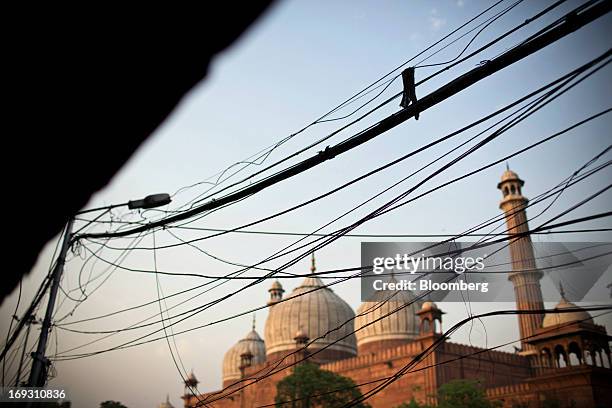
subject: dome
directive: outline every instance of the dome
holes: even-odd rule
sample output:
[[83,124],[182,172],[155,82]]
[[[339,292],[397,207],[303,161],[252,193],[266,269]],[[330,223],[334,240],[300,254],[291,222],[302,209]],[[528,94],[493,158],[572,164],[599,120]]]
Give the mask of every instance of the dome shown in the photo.
[[515,181],[519,183],[521,187],[522,186],[524,185],[524,181],[520,179],[518,175],[513,171],[508,168],[504,172],[501,177],[501,180],[498,184],[498,188],[501,188],[502,184],[506,182]]
[[421,308],[421,311],[426,312],[424,311],[435,310],[439,310],[439,309],[436,304],[432,301],[427,301],[425,302],[424,302]]
[[222,378],[224,383],[229,380],[235,380],[241,378],[240,366],[241,362],[241,355],[247,352],[252,353],[252,364],[257,364],[265,361],[265,343],[254,329],[225,353],[223,361],[222,374]]
[[269,290],[281,290],[283,289],[282,286],[278,280],[275,280]]
[[330,345],[327,349],[317,355],[317,359],[322,362],[345,358],[356,355],[356,344],[353,328],[354,313],[350,306],[329,288],[325,286],[319,278],[310,275],[281,302],[275,304],[270,308],[265,327],[266,348],[268,359],[275,359],[286,353],[296,349],[295,335],[299,331],[305,332],[313,343],[307,347],[311,353],[325,346]]
[[580,322],[594,324],[590,314],[573,303],[566,300],[563,296],[561,300],[555,307],[555,310],[566,309],[573,309],[577,308],[578,310],[572,312],[560,313],[549,313],[545,314],[542,324],[543,329],[544,328],[572,322]]
[[508,169],[502,174],[501,181],[518,180],[519,178],[517,174],[513,171]]
[[[361,350],[364,345],[379,341],[392,342],[399,344],[417,338],[419,331],[419,320],[416,314],[420,308],[420,304],[412,292],[405,290],[395,292],[387,291],[376,291],[371,300],[363,302],[358,309],[355,322],[357,343]],[[409,305],[398,311],[393,312],[403,305]]]

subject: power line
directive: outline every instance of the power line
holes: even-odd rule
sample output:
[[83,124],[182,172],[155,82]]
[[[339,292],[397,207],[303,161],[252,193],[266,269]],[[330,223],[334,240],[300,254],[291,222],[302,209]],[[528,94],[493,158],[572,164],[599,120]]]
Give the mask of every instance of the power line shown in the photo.
[[340,155],[378,136],[418,114],[443,101],[496,72],[538,51],[583,26],[608,13],[612,7],[609,2],[602,2],[584,11],[575,14],[556,27],[525,43],[480,66],[475,68],[444,86],[422,98],[416,103],[384,119],[371,127],[344,141],[327,148],[316,155],[292,166],[278,173],[246,187],[239,191],[209,202],[199,207],[171,216],[159,221],[151,222],[149,226],[137,227],[129,230],[113,233],[96,233],[84,234],[81,238],[108,238],[125,236],[140,232],[144,232],[174,222],[182,220],[256,193],[270,186],[299,174],[324,162]]
[[[576,75],[597,64],[609,57],[612,52],[608,51],[578,68],[562,76],[542,87],[520,98],[500,109],[465,126],[438,139],[412,151],[400,157],[358,177],[340,186],[320,195],[292,207],[255,221],[221,232],[204,237],[186,241],[185,244],[203,240],[220,236],[230,232],[237,232],[241,230],[288,213],[331,195],[353,184],[390,167],[440,143],[466,131],[519,104],[557,84],[572,78]],[[172,244],[168,245],[161,245],[157,249],[165,249],[177,246],[183,244]],[[170,226],[164,228],[189,228],[182,226]],[[106,245],[105,248],[114,249],[123,249]],[[151,249],[149,248],[137,247],[133,249]],[[609,62],[609,61],[602,65],[599,69]]]
[[[363,119],[384,106],[401,96],[403,92],[400,92],[346,125],[338,129],[308,146],[278,161],[255,173],[216,192],[215,194],[221,192],[250,180],[255,176],[281,164],[315,146],[325,141]],[[414,85],[418,86],[422,84],[457,65],[488,48],[522,28],[538,19],[551,11],[567,0],[559,0],[505,33],[471,53],[467,56],[456,62],[434,73]],[[401,65],[395,70],[389,73],[388,75],[406,65],[416,57],[416,56]],[[591,0],[584,5],[574,10],[577,11],[593,3]],[[208,195],[196,202],[196,203],[212,197],[214,195]],[[532,35],[529,39],[534,38]]]
[[[574,127],[571,127],[565,130],[566,132],[568,129],[572,129]],[[596,114],[595,117],[597,116]],[[253,279],[255,279],[254,277]],[[583,79],[584,79],[584,78],[583,77]]]
[[[566,182],[565,185],[563,187],[564,189],[568,187],[568,185]],[[593,160],[592,158],[587,164],[592,162]],[[580,170],[584,168],[586,166],[582,166]],[[552,226],[549,226],[549,228],[552,228]],[[596,156],[597,157],[602,154],[598,154],[600,155]],[[575,174],[577,172],[574,172],[574,176]],[[353,269],[351,270],[356,270],[354,269]],[[577,179],[576,182],[578,181]],[[358,267],[357,269],[359,269]],[[533,201],[532,202],[533,204]]]
[[[164,339],[166,337],[160,337],[148,340],[140,341],[160,331],[156,330],[148,334],[114,347],[99,351],[81,354],[65,356],[60,355],[56,360],[61,361],[69,360],[87,357],[111,351],[133,347]],[[554,224],[545,223],[534,230],[552,229],[575,224],[612,216],[612,211],[573,219]],[[182,334],[215,324],[216,324],[266,308],[269,306],[265,305],[257,307],[241,313],[236,314],[230,317],[218,320],[214,322],[178,332],[174,336]],[[524,232],[515,234],[511,237],[502,238],[488,243],[483,243],[478,247],[483,247],[510,240],[530,235],[531,231]],[[303,293],[304,294],[337,284],[351,278],[350,276]],[[435,255],[437,256],[456,254],[457,250],[453,250],[440,254]],[[211,306],[225,299],[221,298],[211,302],[203,306]],[[172,323],[172,326],[183,321],[193,316],[187,316],[187,317]],[[359,270],[358,274],[361,274],[362,267],[352,268],[352,270]],[[282,299],[281,302],[291,300],[289,299]],[[201,310],[196,312],[198,314]]]
[[[522,269],[523,272],[554,270],[560,270],[586,262],[611,255],[612,251],[608,251],[574,261],[543,267],[535,267],[532,269]],[[358,267],[346,268],[339,270],[325,271],[321,273],[326,275],[338,272],[358,271],[357,273],[346,276],[327,276],[327,278],[341,280],[341,281],[331,282],[330,286],[352,279],[359,278],[372,269],[372,265]],[[60,328],[70,332],[82,334],[115,334],[151,326],[171,319],[165,317],[164,319],[141,326],[132,325],[126,328],[111,330],[88,331],[84,330],[71,329],[61,326]],[[513,272],[513,269],[489,271],[484,269],[478,271],[468,270],[463,272],[463,276],[483,274],[487,275],[496,274],[508,274]],[[237,315],[233,315],[228,318],[224,318],[199,327],[201,328],[211,326],[238,317],[258,311],[266,307],[264,306],[258,308],[245,311]],[[394,272],[392,273],[383,273],[375,275],[380,277],[389,276],[414,276],[414,272]],[[171,317],[174,318],[197,310],[199,308],[195,308]],[[434,275],[438,273],[447,274],[447,271],[431,271],[426,275]],[[512,265],[512,262],[490,265],[487,267],[494,267],[506,265]],[[580,251],[567,251],[560,254],[552,255],[557,256],[565,254],[575,254]],[[311,293],[310,292],[294,296],[283,301],[287,301]],[[437,256],[452,255],[456,251],[443,253],[435,255]],[[542,257],[528,258],[531,260],[536,260],[551,257]],[[612,243],[605,243],[597,246],[610,246]],[[515,238],[509,237],[505,241],[513,241]],[[313,273],[312,276],[320,277],[322,275]],[[166,313],[173,308],[166,308]],[[95,343],[93,342],[86,344],[89,345]],[[145,320],[150,320],[153,316]],[[587,247],[589,250],[593,247]],[[108,338],[108,336],[102,338]]]
[[[505,0],[499,0],[460,26],[398,66],[361,90],[312,122],[294,133],[282,139],[270,147],[259,152],[240,162],[231,165],[224,170],[216,174],[219,176],[213,184],[205,193],[218,184],[221,177],[231,168],[239,164],[247,164],[241,169],[231,175],[233,176],[245,168],[252,163],[259,165],[271,154],[273,150],[316,124],[343,119],[355,113],[365,105],[363,105],[345,117],[326,120],[325,118],[362,97],[369,92],[368,90],[415,59],[436,46],[464,28],[491,10]],[[202,182],[186,187],[179,189],[174,195],[183,190],[202,183]],[[258,163],[249,160],[254,157],[258,157],[255,160],[263,158],[262,162]],[[279,164],[278,162],[261,171],[267,170]],[[366,103],[369,103],[378,97],[381,93]],[[393,80],[398,76],[389,81],[388,87]],[[497,16],[495,16],[484,21],[486,22]],[[296,153],[298,154],[306,150],[304,149]],[[253,177],[253,174],[246,179]],[[246,180],[241,180],[239,184]],[[559,4],[564,1],[558,1]],[[321,140],[315,144],[321,143]],[[313,146],[311,144],[307,149]]]

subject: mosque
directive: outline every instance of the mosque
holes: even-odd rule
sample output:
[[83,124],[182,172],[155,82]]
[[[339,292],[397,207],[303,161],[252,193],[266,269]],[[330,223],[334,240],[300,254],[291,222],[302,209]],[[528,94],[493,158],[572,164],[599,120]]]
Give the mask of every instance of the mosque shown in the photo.
[[[275,281],[269,289],[269,313],[262,338],[254,328],[225,353],[222,370],[223,390],[199,395],[194,394],[198,381],[193,373],[185,380],[184,407],[240,408],[274,406],[277,382],[292,373],[293,365],[306,357],[324,369],[351,378],[364,394],[376,386],[375,380],[390,377],[435,342],[441,343],[414,367],[381,391],[371,396],[366,402],[374,408],[396,407],[411,400],[432,404],[436,403],[436,390],[443,384],[455,379],[478,379],[484,385],[488,399],[501,401],[504,408],[525,407],[543,407],[555,400],[559,407],[612,407],[612,364],[609,343],[612,338],[603,326],[595,324],[590,314],[568,301],[562,293],[556,309],[578,309],[570,313],[520,314],[518,319],[521,348],[514,353],[493,350],[441,340],[443,311],[432,301],[419,301],[408,291],[400,291],[393,302],[375,298],[361,304],[356,315],[352,308],[317,277],[313,275],[308,277],[287,296],[280,282]],[[536,269],[530,235],[520,235],[509,244],[513,272],[508,277],[514,287],[517,310],[540,310],[544,308],[540,284],[541,272]],[[525,207],[528,201],[520,192],[524,182],[510,169],[504,172],[498,187],[503,194],[499,209],[504,211],[509,235],[528,231],[527,218]],[[398,312],[390,313],[402,305],[406,306]],[[311,272],[316,271],[313,257]],[[306,347],[310,339],[317,339]]]

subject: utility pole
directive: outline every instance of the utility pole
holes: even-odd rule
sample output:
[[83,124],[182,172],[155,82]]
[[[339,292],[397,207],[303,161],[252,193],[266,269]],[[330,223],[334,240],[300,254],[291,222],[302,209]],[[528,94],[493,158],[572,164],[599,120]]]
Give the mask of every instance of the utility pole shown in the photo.
[[[45,355],[49,332],[51,328],[53,312],[68,251],[74,239],[80,236],[78,233],[73,234],[74,217],[71,217],[68,222],[59,254],[51,276],[51,285],[48,303],[36,352],[32,353],[33,361],[28,383],[28,387],[44,387],[47,379],[47,370],[49,362]],[[109,209],[121,206],[127,206],[131,209],[145,209],[158,207],[167,204],[171,202],[171,197],[167,194],[155,194],[147,196],[143,199],[129,201],[127,203],[92,209],[79,212],[76,215],[89,212]]]
[[29,336],[32,324],[37,324],[36,319],[34,315],[30,315],[27,319],[26,323],[27,327],[26,331],[25,340],[18,368],[17,375],[15,382],[15,387],[19,387],[19,382],[21,378],[21,374],[23,366],[25,355],[27,349]]
[[45,385],[47,376],[46,372],[48,364],[48,360],[45,356],[46,347],[54,308],[67,254],[71,245],[72,233],[72,228],[75,220],[71,217],[68,222],[64,236],[61,249],[51,277],[52,283],[47,307],[36,352],[32,354],[33,360],[32,368],[30,374],[28,384],[29,387],[41,387]]

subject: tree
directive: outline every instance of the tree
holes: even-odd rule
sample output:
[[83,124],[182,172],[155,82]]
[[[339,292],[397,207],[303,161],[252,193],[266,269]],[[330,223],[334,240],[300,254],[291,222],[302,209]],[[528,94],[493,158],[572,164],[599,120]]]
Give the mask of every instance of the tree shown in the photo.
[[117,401],[112,401],[108,400],[110,401],[105,401],[101,403],[100,404],[100,408],[128,408],[125,406],[121,403]]
[[428,405],[419,404],[413,397],[408,403],[403,403],[396,407],[397,408],[432,408]]
[[470,380],[453,380],[441,386],[438,390],[438,408],[494,408],[502,405],[497,401],[491,401],[487,400],[485,392],[478,381]]
[[[280,381],[277,385],[277,392],[275,400],[276,407],[289,408],[336,408],[341,407],[361,397],[361,393],[352,380],[346,377],[321,369],[317,365],[310,363],[305,363],[295,367],[294,372]],[[354,406],[360,408],[369,408],[368,404],[360,403]]]

